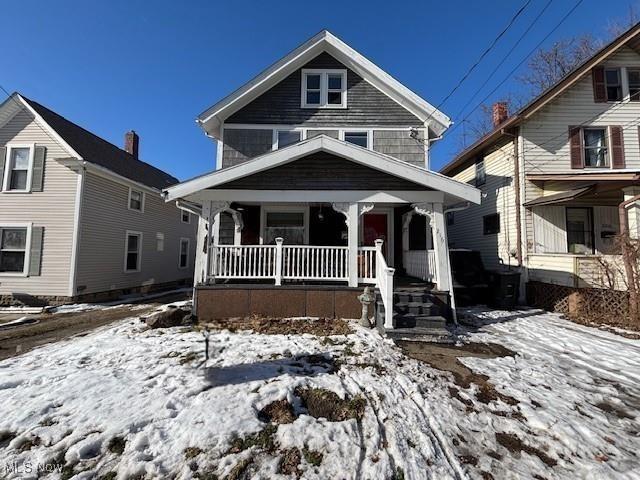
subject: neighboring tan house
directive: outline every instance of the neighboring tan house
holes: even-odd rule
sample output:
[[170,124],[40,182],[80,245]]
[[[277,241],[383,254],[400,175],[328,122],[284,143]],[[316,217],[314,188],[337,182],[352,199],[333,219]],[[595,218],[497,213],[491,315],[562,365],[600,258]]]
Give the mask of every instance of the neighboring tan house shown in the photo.
[[[497,103],[493,108],[494,129],[463,152],[440,171],[454,179],[474,185],[484,193],[481,204],[452,214],[447,218],[450,247],[479,250],[487,268],[510,266],[522,267],[523,282],[528,282],[529,301],[547,308],[569,309],[569,297],[579,289],[590,288],[625,290],[622,262],[613,238],[619,233],[618,204],[640,193],[640,26],[635,26],[603,48],[555,85],[544,92],[514,115],[508,117],[505,103]],[[640,210],[634,206],[627,212],[633,236],[638,236]],[[603,262],[611,267],[613,275],[607,277]]]
[[[451,283],[444,217],[445,206],[465,201],[480,202],[478,189],[431,171],[428,166],[430,144],[440,138],[451,123],[446,116],[326,30],[321,32],[200,115],[197,121],[208,136],[217,140],[217,168],[214,172],[166,189],[167,201],[175,201],[201,215],[196,264],[196,314],[207,318],[240,316],[253,313],[288,316],[360,317],[359,285],[374,285],[380,294],[377,311],[384,330],[436,325],[451,313],[448,309]],[[400,289],[413,281],[414,291]]]
[[146,291],[183,283],[193,275],[193,269],[197,220],[192,215],[164,202],[160,190],[178,182],[176,178],[138,159],[138,136],[132,131],[126,135],[126,152],[22,95],[14,93],[0,107],[0,304],[25,303],[59,303],[85,299],[91,300],[107,298],[135,291]]

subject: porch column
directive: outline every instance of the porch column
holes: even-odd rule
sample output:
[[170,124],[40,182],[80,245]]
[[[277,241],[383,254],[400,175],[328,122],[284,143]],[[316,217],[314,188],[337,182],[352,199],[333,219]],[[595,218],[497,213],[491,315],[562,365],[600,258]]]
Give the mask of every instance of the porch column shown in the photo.
[[333,203],[332,208],[345,216],[345,221],[348,231],[348,258],[349,266],[348,285],[351,287],[358,287],[358,256],[359,230],[358,226],[359,212],[359,207],[358,203]]
[[450,291],[452,283],[451,276],[446,228],[444,218],[442,203],[421,203],[412,205],[416,213],[425,216],[427,220],[427,230],[432,235],[427,235],[427,239],[431,238],[436,259],[436,285],[439,290],[446,291]]
[[[634,239],[640,238],[640,205],[636,204],[631,206],[627,210],[629,230],[630,237]],[[623,188],[624,200],[627,200],[639,194],[640,194],[640,187],[634,187],[629,187]]]
[[207,279],[208,269],[209,244],[211,219],[210,216],[210,202],[205,202],[202,206],[202,214],[198,218],[198,224],[196,242],[196,252],[194,276],[194,286],[205,283]]

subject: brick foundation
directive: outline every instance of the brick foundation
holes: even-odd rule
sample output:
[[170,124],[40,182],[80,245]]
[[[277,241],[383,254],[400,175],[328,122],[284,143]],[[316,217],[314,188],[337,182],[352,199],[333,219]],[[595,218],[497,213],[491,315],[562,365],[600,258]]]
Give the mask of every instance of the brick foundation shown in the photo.
[[333,286],[282,286],[278,287],[271,285],[216,285],[196,287],[196,313],[200,321],[208,321],[254,315],[277,317],[312,317],[335,318],[361,318],[361,305],[356,297],[362,293],[363,288],[357,288]]

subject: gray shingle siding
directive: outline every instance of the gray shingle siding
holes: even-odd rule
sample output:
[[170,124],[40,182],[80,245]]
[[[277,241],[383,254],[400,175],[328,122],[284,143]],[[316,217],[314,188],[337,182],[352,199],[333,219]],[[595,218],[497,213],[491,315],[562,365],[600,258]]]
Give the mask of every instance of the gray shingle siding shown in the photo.
[[[347,69],[347,109],[315,109],[301,108],[301,69],[295,72],[228,118],[225,123],[262,124],[312,125],[328,126],[332,125],[341,126],[357,125],[362,126],[418,126],[422,123],[417,117],[351,70]],[[343,64],[324,51],[302,68],[346,68]]]
[[411,138],[409,130],[378,130],[373,132],[373,149],[381,153],[386,154],[403,161],[425,168],[426,164],[425,149],[424,144],[418,140]]
[[273,130],[241,129],[228,129],[224,131],[224,140],[222,168],[233,166],[244,162],[252,158],[268,152],[272,150],[273,134]]
[[353,162],[325,152],[318,152],[290,163],[251,175],[225,184],[217,187],[227,189],[270,190],[416,190],[430,190],[425,187],[406,180]]

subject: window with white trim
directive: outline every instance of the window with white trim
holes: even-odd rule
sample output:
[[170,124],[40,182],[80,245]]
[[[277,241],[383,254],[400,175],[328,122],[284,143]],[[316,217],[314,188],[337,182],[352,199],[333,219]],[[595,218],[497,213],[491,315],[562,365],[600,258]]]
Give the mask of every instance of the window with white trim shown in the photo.
[[629,91],[629,96],[630,100],[635,102],[640,101],[640,68],[627,68],[627,80]]
[[124,268],[125,272],[136,272],[140,271],[142,242],[142,233],[138,232],[134,232],[126,231],[125,250],[125,261]]
[[622,93],[622,86],[620,70],[619,68],[606,68],[605,71],[605,79],[606,95],[607,101],[621,101],[623,96]]
[[275,136],[275,148],[277,149],[284,148],[288,146],[296,143],[301,140],[301,131],[297,130],[277,130]]
[[186,238],[181,238],[180,242],[179,259],[179,268],[183,269],[188,267],[189,259],[189,252],[190,240]]
[[26,273],[26,263],[27,243],[28,231],[27,227],[0,227],[0,273]]
[[7,155],[5,163],[5,170],[3,182],[3,191],[29,191],[29,186],[30,176],[33,160],[33,148],[26,146],[7,146]]
[[128,209],[143,212],[144,208],[144,192],[130,188],[129,190]]
[[609,163],[608,159],[607,130],[606,128],[583,128],[584,146],[584,163],[585,167],[608,167]]
[[302,91],[301,106],[304,108],[345,108],[347,104],[347,92],[346,88],[347,74],[347,70],[302,69]]
[[190,223],[190,219],[191,217],[189,212],[184,210],[181,210],[181,221],[188,224]]
[[360,146],[364,148],[369,148],[369,131],[345,131],[343,135],[343,141],[354,144]]
[[305,210],[299,210],[292,208],[275,208],[272,210],[265,210],[264,215],[264,233],[263,244],[274,244],[276,238],[282,237],[285,244],[301,245],[306,243],[307,214]]

